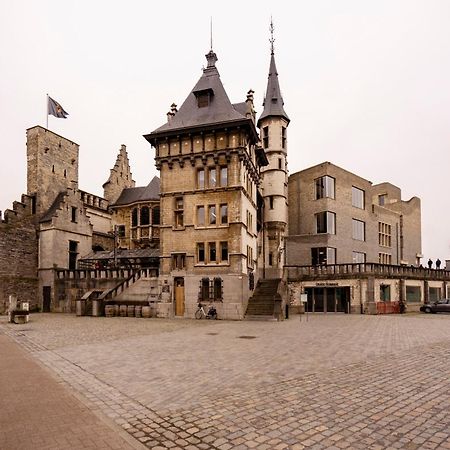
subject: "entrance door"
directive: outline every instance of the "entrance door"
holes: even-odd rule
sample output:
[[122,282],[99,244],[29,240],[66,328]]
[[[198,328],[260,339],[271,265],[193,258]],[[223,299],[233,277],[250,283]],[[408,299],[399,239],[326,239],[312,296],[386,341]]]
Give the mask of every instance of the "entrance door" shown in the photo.
[[50,312],[51,302],[51,286],[43,286],[43,312]]
[[175,315],[178,316],[184,316],[185,306],[184,282],[184,278],[180,277],[178,277],[174,279],[175,289]]

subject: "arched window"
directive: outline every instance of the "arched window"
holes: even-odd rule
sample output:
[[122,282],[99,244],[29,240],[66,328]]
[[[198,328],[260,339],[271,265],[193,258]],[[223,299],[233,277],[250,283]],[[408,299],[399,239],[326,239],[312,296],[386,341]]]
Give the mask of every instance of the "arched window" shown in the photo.
[[152,208],[152,224],[155,225],[159,225],[160,223],[160,208],[159,206]]
[[140,226],[141,225],[149,225],[150,221],[149,212],[149,208],[146,206],[145,206],[141,208]]
[[135,207],[132,211],[132,227],[136,227],[138,224],[138,209],[136,208]]

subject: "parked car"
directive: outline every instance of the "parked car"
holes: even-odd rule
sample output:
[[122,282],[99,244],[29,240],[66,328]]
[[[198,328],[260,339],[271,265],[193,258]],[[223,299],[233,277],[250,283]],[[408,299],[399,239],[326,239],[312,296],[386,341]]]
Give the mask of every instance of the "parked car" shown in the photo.
[[420,307],[420,311],[427,313],[445,312],[449,312],[450,314],[450,299],[442,299],[435,302],[427,304],[425,304]]

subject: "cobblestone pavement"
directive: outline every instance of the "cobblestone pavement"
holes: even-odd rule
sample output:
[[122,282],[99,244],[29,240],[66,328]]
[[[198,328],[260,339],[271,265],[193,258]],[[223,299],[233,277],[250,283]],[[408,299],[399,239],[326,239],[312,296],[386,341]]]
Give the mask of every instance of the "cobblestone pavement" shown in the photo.
[[310,315],[309,322],[296,316],[284,322],[231,322],[151,319],[75,317],[70,315],[38,314],[26,325],[8,325],[0,317],[0,331],[12,337],[71,388],[86,398],[91,410],[103,413],[148,448],[215,449],[373,449],[450,449],[450,315],[413,315],[371,316],[349,315]]

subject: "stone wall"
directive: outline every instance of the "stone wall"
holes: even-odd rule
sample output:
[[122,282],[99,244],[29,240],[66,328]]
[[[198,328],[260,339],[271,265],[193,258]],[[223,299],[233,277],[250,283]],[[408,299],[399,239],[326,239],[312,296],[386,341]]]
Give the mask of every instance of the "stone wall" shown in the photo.
[[38,278],[37,274],[38,254],[38,244],[36,231],[37,219],[35,215],[31,214],[31,198],[27,196],[22,196],[22,202],[14,202],[13,210],[6,210],[4,219],[0,223],[0,314],[4,313],[8,304],[9,295],[16,295],[19,300],[28,301],[31,309],[36,309],[38,302]]

